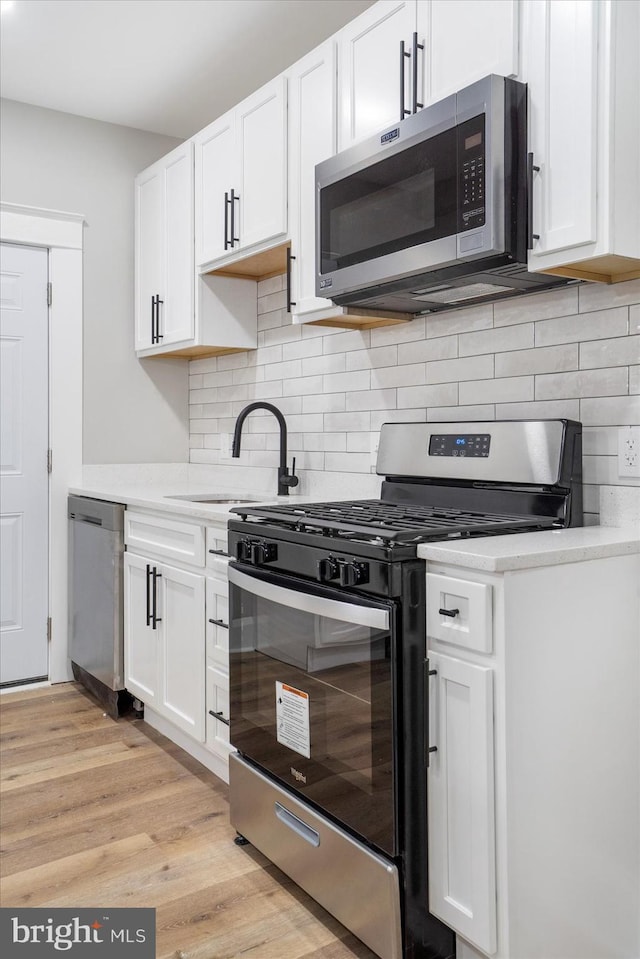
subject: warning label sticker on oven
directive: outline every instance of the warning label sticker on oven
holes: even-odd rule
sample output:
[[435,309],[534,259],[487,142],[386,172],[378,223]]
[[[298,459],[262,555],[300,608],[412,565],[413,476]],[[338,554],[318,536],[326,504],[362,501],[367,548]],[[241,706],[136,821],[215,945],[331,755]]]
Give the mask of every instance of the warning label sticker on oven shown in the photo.
[[276,680],[276,713],[277,741],[309,759],[310,757],[309,695],[305,692],[280,682]]

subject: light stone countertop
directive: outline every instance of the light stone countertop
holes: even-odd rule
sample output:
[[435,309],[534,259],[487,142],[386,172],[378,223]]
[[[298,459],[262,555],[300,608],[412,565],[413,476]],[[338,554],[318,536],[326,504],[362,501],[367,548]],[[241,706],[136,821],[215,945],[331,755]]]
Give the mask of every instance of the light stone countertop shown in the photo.
[[640,553],[640,530],[637,526],[621,527],[589,526],[460,540],[440,541],[419,546],[417,551],[420,558],[485,571],[498,572],[584,561],[608,557]]

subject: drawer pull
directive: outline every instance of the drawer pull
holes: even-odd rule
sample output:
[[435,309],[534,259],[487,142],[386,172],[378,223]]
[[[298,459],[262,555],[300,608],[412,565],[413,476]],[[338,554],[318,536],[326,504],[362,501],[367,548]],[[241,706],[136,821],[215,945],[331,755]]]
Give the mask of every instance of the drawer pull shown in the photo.
[[209,710],[209,714],[219,721],[226,725],[226,726],[230,726],[230,720],[225,718],[222,711],[216,712],[212,710]]
[[276,801],[274,805],[275,809],[276,817],[285,825],[314,847],[320,846],[320,834],[284,807],[283,805]]
[[214,625],[219,626],[223,628],[228,629],[229,627],[227,623],[220,619],[215,619],[209,618],[208,622]]
[[454,618],[460,613],[459,609],[455,609],[449,610],[442,608],[438,609],[439,614]]
[[227,557],[229,556],[229,554],[226,550],[220,549],[210,549],[207,551],[211,554],[215,555],[219,555]]

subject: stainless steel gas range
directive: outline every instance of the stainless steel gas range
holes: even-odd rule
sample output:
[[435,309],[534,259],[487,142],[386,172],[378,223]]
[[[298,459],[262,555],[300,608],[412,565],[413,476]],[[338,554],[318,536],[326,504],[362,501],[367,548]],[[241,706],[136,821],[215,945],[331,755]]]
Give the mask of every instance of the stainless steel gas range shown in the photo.
[[427,781],[429,764],[425,570],[416,553],[418,544],[435,540],[506,534],[582,524],[582,425],[566,420],[385,424],[381,431],[376,471],[384,477],[380,500],[238,507],[229,523],[230,641],[230,738],[237,751],[230,763],[231,820],[239,835],[253,844],[383,959],[444,959],[455,955],[454,933],[428,912],[427,835]]

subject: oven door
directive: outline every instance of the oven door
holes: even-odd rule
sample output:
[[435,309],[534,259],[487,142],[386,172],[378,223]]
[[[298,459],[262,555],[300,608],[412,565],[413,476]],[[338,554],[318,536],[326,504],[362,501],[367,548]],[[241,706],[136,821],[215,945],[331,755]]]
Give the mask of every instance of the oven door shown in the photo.
[[394,668],[396,605],[354,596],[344,592],[299,581],[295,577],[229,564],[230,603],[230,704],[231,742],[243,756],[342,825],[392,856],[397,852],[394,809],[396,782],[394,767]]

